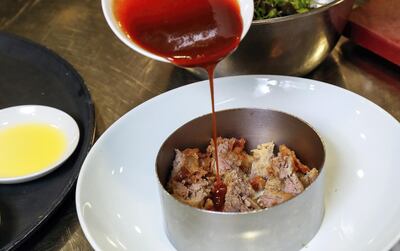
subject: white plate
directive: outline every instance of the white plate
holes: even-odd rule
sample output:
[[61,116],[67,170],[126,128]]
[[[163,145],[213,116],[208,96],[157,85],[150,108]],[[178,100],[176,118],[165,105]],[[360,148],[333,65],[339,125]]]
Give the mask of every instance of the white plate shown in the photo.
[[[398,158],[400,146],[400,123],[382,109],[371,102],[355,94],[335,86],[307,79],[281,76],[241,76],[216,79],[216,105],[218,110],[240,107],[270,108],[287,112],[306,120],[319,132],[326,144],[327,158],[326,214],[319,232],[315,237],[304,249],[310,251],[360,250],[365,251],[388,250],[400,238],[400,197],[397,193],[400,175],[400,168]],[[210,112],[209,84],[203,81],[167,92],[140,105],[122,117],[103,134],[89,153],[83,165],[78,181],[76,193],[76,202],[79,219],[87,239],[96,250],[174,250],[163,231],[162,217],[156,183],[154,162],[159,147],[169,134],[186,122],[196,117]]]
[[65,135],[67,142],[66,149],[63,154],[55,163],[48,166],[37,172],[28,175],[5,178],[0,178],[0,184],[6,184],[19,183],[28,181],[39,178],[53,171],[63,163],[74,151],[79,141],[79,129],[74,119],[66,113],[58,109],[46,106],[36,105],[23,105],[19,106],[9,107],[0,110],[0,130],[18,125],[30,123],[38,123],[50,125],[60,130]]

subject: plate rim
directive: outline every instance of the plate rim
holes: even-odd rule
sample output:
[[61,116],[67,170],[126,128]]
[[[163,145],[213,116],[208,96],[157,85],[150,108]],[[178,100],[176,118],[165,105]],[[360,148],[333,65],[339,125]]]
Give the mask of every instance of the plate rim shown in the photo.
[[[160,98],[188,88],[193,88],[193,86],[208,84],[208,80],[201,80],[169,90],[151,98],[133,108],[128,111],[107,128],[97,140],[86,157],[83,163],[78,177],[75,195],[75,202],[79,223],[86,238],[92,247],[96,250],[103,250],[97,244],[94,237],[90,233],[89,229],[84,219],[83,213],[81,209],[81,188],[83,181],[84,172],[88,169],[88,163],[92,157],[92,152],[96,151],[97,148],[108,135],[113,133],[119,125],[124,122],[131,113],[144,109],[147,106],[155,102]],[[298,80],[310,83],[316,83],[322,86],[342,91],[357,98],[366,103],[373,106],[376,110],[400,126],[400,122],[388,112],[377,104],[359,94],[339,86],[318,80],[301,77],[267,74],[252,74],[248,75],[238,75],[214,78],[217,85],[218,79],[235,79],[239,78],[246,79],[255,79],[259,78],[268,79],[283,79],[295,81]],[[390,250],[400,239],[400,231],[386,246],[383,250]]]

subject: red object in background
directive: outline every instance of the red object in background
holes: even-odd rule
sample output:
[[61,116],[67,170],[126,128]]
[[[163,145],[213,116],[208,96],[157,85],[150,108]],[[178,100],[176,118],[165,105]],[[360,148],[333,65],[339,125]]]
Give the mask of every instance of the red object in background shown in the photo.
[[370,0],[354,10],[349,17],[349,22],[346,28],[345,35],[349,37],[354,42],[368,49],[394,63],[400,66],[400,0]]

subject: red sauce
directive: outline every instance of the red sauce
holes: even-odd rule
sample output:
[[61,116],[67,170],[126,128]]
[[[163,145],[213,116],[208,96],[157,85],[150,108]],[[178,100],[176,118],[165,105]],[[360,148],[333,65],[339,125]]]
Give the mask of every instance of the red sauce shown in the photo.
[[[150,52],[165,58],[174,64],[183,67],[201,67],[208,71],[212,106],[212,117],[213,139],[216,146],[217,132],[214,99],[214,89],[213,78],[215,66],[239,45],[243,27],[239,6],[236,0],[115,0],[115,14],[123,30],[137,45]],[[219,173],[217,146],[215,152],[217,180],[214,185],[213,194],[213,200],[217,210],[222,210],[225,198],[226,188],[221,179]]]
[[213,200],[214,207],[213,209],[217,211],[222,211],[224,207],[225,201],[225,196],[227,192],[227,186],[221,181],[216,181],[213,188],[211,192],[212,202]]
[[187,67],[206,67],[215,64],[221,60],[234,50],[239,44],[242,31],[242,21],[239,6],[235,0],[115,0],[115,14],[121,26],[128,36],[138,45],[148,51],[165,58],[177,65]]

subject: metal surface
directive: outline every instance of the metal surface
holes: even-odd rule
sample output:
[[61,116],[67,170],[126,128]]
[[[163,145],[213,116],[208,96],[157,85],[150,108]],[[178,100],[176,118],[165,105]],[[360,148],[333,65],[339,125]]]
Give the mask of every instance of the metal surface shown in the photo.
[[[335,46],[345,25],[353,4],[354,0],[336,0],[331,3],[306,13],[283,17],[270,19],[253,21],[247,35],[241,42],[237,50],[218,65],[215,74],[217,76],[224,76],[250,74],[258,74],[303,75],[308,73],[323,61]],[[204,72],[198,69],[192,71],[205,79],[207,76]]]
[[[97,133],[99,135],[118,118],[132,108],[148,99],[169,89],[199,80],[194,75],[168,64],[157,62],[139,55],[124,45],[114,36],[106,23],[101,10],[100,1],[92,0],[0,0],[0,29],[27,37],[48,47],[58,53],[72,64],[81,74],[90,90],[96,107]],[[323,81],[345,88],[371,100],[393,115],[396,119],[400,120],[400,69],[384,60],[342,38],[328,58],[310,74],[306,77]],[[41,231],[30,239],[23,250],[92,250],[83,235],[76,215],[73,194],[69,198],[46,225],[42,227]],[[392,250],[400,251],[400,244]]]
[[[303,121],[288,114],[271,110],[257,109],[234,109],[217,112],[218,131],[223,133],[222,137],[245,137],[248,150],[254,149],[260,144],[265,143],[273,139],[277,145],[286,144],[308,165],[319,169],[318,179],[299,195],[281,204],[268,209],[239,213],[226,213],[204,210],[185,205],[177,200],[167,192],[166,187],[174,156],[175,149],[183,149],[195,146],[202,146],[206,148],[211,130],[211,115],[202,116],[189,122],[178,129],[163,143],[157,157],[156,170],[159,180],[159,186],[167,236],[177,250],[191,250],[195,251],[210,250],[257,250],[294,251],[301,249],[317,232],[322,222],[324,211],[324,179],[325,173],[323,167],[325,156],[323,143],[315,131]],[[247,126],[243,127],[244,120]],[[195,135],[188,138],[187,135]]]

